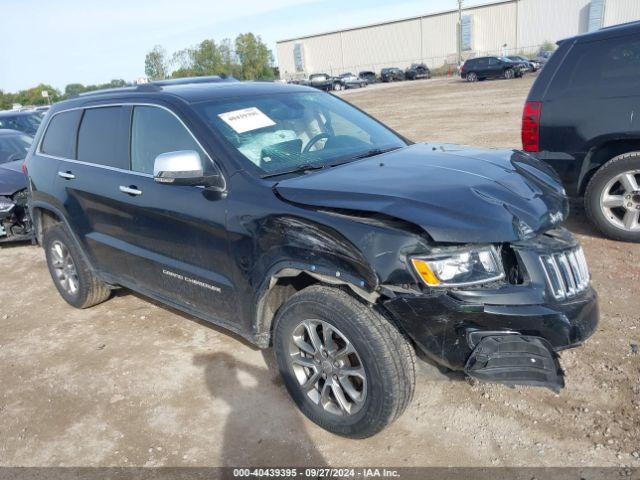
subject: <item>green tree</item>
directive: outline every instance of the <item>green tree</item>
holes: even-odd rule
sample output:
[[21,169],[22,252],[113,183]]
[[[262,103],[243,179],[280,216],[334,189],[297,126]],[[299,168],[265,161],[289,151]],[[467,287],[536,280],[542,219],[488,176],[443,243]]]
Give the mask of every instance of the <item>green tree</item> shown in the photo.
[[219,44],[218,49],[220,55],[221,65],[220,73],[230,76],[236,77],[240,75],[240,69],[233,46],[231,39],[226,38]]
[[201,42],[193,51],[193,63],[192,67],[198,76],[214,75],[220,73],[222,61],[218,47],[214,40],[207,39]]
[[165,50],[161,45],[156,45],[151,51],[146,54],[145,61],[145,74],[152,80],[160,80],[168,77],[169,67]]
[[240,65],[241,78],[247,80],[268,80],[273,79],[273,71],[271,67],[273,63],[273,57],[272,53],[262,41],[260,36],[255,36],[253,33],[239,34],[235,41],[235,52],[239,61]]
[[69,98],[77,95],[86,91],[86,87],[82,84],[78,83],[72,83],[65,86],[63,97],[65,98]]
[[42,91],[47,91],[51,102],[52,103],[60,99],[60,93],[53,87],[46,84],[41,84],[37,86],[17,93],[14,98],[14,102],[24,105],[44,105],[48,104],[48,99],[42,96]]
[[6,93],[1,90],[0,91],[0,110],[12,109],[11,108],[14,102],[14,95],[10,93]]

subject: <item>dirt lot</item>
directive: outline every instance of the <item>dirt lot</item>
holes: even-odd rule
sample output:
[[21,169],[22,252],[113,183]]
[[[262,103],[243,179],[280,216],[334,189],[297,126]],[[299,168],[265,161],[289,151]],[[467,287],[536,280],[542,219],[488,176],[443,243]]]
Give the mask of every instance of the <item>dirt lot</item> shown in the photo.
[[[561,354],[568,386],[558,395],[542,389],[475,384],[461,378],[443,376],[427,365],[421,367],[414,401],[400,420],[375,438],[357,442],[335,437],[306,420],[290,401],[269,357],[221,330],[127,292],[89,310],[78,311],[65,304],[52,285],[41,249],[27,245],[0,248],[0,401],[0,465],[77,466],[277,465],[496,466],[640,466],[640,356],[632,345],[640,344],[640,246],[603,240],[576,211],[568,224],[584,245],[601,302],[601,324],[596,334],[584,347]],[[449,79],[376,86],[342,95],[414,140],[452,142],[504,147],[518,146],[521,108],[532,79],[484,82],[471,85]]]

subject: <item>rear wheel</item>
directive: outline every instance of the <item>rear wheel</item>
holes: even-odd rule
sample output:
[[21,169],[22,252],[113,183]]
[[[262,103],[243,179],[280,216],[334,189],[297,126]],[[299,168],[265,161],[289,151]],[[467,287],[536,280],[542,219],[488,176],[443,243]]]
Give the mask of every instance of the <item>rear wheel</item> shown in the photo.
[[395,326],[370,307],[364,305],[341,290],[324,286],[311,286],[292,296],[278,312],[274,332],[274,346],[279,368],[289,393],[302,412],[315,423],[333,433],[352,438],[365,438],[375,434],[397,418],[405,409],[413,395],[415,380],[415,355],[412,347]]
[[469,82],[476,82],[478,79],[477,74],[474,72],[470,72],[466,74],[466,80]]
[[75,243],[61,223],[48,229],[44,233],[43,245],[49,270],[54,283],[60,294],[68,303],[77,308],[87,308],[102,302],[110,297],[110,289],[95,276],[77,248]]
[[640,152],[631,152],[616,157],[608,162],[596,172],[588,184],[585,194],[585,208],[590,219],[603,234],[612,239],[633,242],[640,242]]

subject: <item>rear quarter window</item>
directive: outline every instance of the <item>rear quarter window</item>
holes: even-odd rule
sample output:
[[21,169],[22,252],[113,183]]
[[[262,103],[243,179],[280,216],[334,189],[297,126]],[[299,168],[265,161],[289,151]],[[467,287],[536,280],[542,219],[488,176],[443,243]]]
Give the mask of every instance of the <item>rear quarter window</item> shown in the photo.
[[50,155],[70,159],[75,159],[75,150],[78,126],[82,112],[81,110],[72,110],[74,111],[62,112],[54,115],[50,121],[44,136],[41,146],[41,152]]

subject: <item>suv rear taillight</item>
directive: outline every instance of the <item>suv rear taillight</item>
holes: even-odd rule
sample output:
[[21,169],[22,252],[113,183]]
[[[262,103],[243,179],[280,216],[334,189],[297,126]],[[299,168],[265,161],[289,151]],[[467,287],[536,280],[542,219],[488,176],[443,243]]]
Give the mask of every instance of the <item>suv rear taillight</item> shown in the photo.
[[461,69],[461,73],[465,73],[466,62],[462,64]]
[[523,150],[530,152],[539,152],[539,141],[540,119],[542,106],[541,102],[527,101],[525,104],[523,112],[521,135]]

